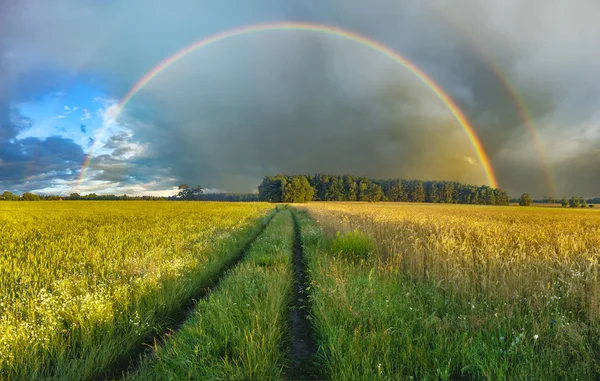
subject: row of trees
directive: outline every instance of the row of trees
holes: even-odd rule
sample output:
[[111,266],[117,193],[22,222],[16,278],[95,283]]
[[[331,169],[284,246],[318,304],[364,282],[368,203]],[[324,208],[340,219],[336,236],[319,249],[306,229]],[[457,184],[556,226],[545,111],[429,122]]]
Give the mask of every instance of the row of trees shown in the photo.
[[260,200],[272,202],[340,201],[367,201],[372,202],[383,201],[406,202],[451,203],[496,205],[508,205],[509,197],[504,191],[486,186],[478,186],[449,181],[430,181],[399,179],[389,180],[375,180],[349,175],[342,175],[317,174],[315,175],[281,175],[265,177],[258,188]]
[[120,196],[114,195],[99,195],[92,193],[85,195],[81,195],[77,193],[73,193],[68,196],[50,195],[38,195],[28,192],[27,192],[20,196],[7,191],[6,191],[0,195],[0,200],[11,201],[44,201],[67,200],[134,200],[157,201],[164,201],[168,199],[164,197],[144,196],[129,196],[125,194]]
[[[580,208],[578,207],[584,208],[588,206],[592,209],[595,205],[590,203],[589,205],[583,197],[578,197],[574,196],[569,199],[565,197],[560,200],[556,200],[553,198],[545,198],[543,203],[548,203],[553,202],[551,203],[559,202],[562,207]],[[528,193],[523,193],[518,200],[520,206],[530,206],[533,200]],[[590,202],[596,199],[589,199]]]
[[191,187],[186,184],[182,184],[178,187],[179,191],[177,195],[168,198],[169,200],[178,201],[217,201],[240,202],[249,202],[258,201],[258,194],[254,193],[205,193],[201,186]]

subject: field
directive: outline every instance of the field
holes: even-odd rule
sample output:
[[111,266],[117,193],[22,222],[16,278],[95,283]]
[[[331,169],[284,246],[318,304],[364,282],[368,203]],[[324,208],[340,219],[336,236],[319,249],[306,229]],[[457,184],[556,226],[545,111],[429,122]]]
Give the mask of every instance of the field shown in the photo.
[[0,379],[236,379],[428,380],[564,379],[592,380],[600,378],[600,287],[598,267],[600,252],[600,211],[589,209],[536,208],[423,204],[319,202],[284,207],[260,203],[154,202],[70,202],[0,202]]
[[600,375],[600,345],[598,261],[600,254],[600,213],[594,211],[533,208],[433,205],[313,203],[306,208],[320,226],[315,228],[309,221],[304,222],[305,253],[308,257],[315,329],[320,343],[319,358],[322,368],[329,369],[332,379],[507,379],[598,379]]
[[75,202],[21,203],[3,202],[0,206],[0,363],[0,378],[19,379],[58,377],[65,379],[82,379],[94,377],[104,368],[168,322],[171,314],[197,290],[210,281],[224,264],[228,262],[258,228],[258,220],[272,207],[267,204],[176,203],[144,202]]

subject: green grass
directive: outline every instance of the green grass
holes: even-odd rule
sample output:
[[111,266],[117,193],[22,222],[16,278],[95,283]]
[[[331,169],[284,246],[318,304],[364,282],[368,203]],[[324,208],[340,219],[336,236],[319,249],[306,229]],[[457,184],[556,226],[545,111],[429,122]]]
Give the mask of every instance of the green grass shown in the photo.
[[466,300],[455,294],[441,282],[417,281],[393,268],[348,260],[336,254],[340,251],[339,244],[334,251],[334,237],[324,237],[321,229],[306,213],[298,212],[297,217],[311,281],[310,294],[313,324],[318,345],[318,361],[324,373],[334,380],[572,380],[591,380],[600,378],[600,332],[578,319],[561,306],[560,300],[540,311],[522,298],[517,298],[510,303],[484,296]]
[[361,261],[369,261],[372,257],[375,251],[375,245],[371,238],[356,230],[347,233],[341,234],[338,232],[332,243],[332,247],[331,249],[332,253],[346,259],[359,262]]
[[272,380],[281,378],[287,363],[289,340],[288,333],[288,307],[291,299],[292,283],[291,261],[294,235],[293,224],[290,211],[284,210],[275,216],[270,224],[251,246],[244,260],[223,279],[216,290],[197,304],[194,314],[186,322],[181,329],[171,336],[164,345],[155,347],[153,356],[145,360],[139,370],[132,378],[140,380]]

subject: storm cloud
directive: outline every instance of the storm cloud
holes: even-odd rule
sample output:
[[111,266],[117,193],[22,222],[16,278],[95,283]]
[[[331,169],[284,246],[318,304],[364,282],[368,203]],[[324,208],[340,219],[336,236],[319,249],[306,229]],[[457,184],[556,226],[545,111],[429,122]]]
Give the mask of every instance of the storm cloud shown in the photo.
[[[154,65],[194,41],[232,28],[273,21],[301,21],[333,25],[362,34],[393,48],[430,75],[456,102],[472,122],[490,158],[501,186],[512,194],[527,191],[540,198],[551,192],[544,175],[546,164],[553,173],[558,195],[600,195],[600,167],[596,164],[600,150],[600,54],[598,50],[600,2],[584,0],[568,4],[561,1],[415,1],[407,0],[341,1],[287,1],[263,0],[244,3],[229,1],[62,1],[24,0],[3,7],[0,24],[0,185],[14,185],[34,174],[18,174],[5,166],[19,167],[26,160],[23,155],[34,147],[48,156],[31,161],[36,175],[68,176],[79,172],[84,148],[73,148],[68,140],[20,141],[14,138],[27,126],[26,117],[10,119],[15,104],[56,88],[65,77],[92,78],[113,100],[118,100]],[[147,191],[183,182],[231,191],[254,191],[262,176],[283,173],[335,172],[380,177],[401,177],[454,180],[482,184],[488,180],[465,133],[445,105],[407,69],[369,47],[341,37],[305,31],[288,30],[240,35],[192,52],[160,73],[130,101],[115,120],[121,129],[106,134],[91,159],[88,184],[122,189],[148,183]],[[515,89],[531,117],[546,156],[543,163],[507,86]]]

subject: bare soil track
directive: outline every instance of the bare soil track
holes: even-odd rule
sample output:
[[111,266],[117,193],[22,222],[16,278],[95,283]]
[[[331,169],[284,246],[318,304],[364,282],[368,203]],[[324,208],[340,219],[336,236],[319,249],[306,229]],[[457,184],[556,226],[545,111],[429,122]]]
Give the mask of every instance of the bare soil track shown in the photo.
[[286,373],[287,379],[292,380],[316,380],[320,379],[318,369],[314,361],[317,348],[313,335],[311,324],[308,318],[310,307],[306,289],[308,285],[306,270],[305,266],[298,222],[295,215],[293,213],[295,239],[294,237],[293,261],[294,273],[294,292],[291,309],[291,333],[292,337],[291,348],[291,363],[289,368]]

